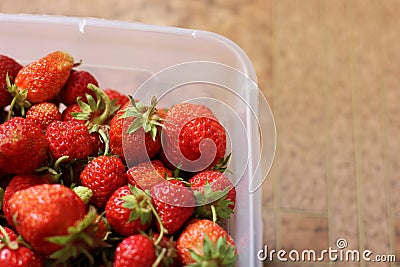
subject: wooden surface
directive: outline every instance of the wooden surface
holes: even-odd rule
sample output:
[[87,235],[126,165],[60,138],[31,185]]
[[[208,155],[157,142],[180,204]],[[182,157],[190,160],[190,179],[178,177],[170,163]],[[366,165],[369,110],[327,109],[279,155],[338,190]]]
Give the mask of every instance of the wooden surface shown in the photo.
[[[0,13],[41,13],[74,16],[87,16],[206,30],[221,34],[233,40],[248,54],[256,70],[260,86],[273,109],[278,133],[278,145],[275,163],[269,176],[263,186],[264,243],[271,249],[313,249],[319,251],[330,248],[337,249],[336,242],[340,237],[348,241],[348,249],[371,250],[374,254],[394,254],[400,258],[400,159],[397,154],[400,149],[400,45],[400,1],[390,0],[379,1],[353,0],[320,1],[316,0],[295,1],[291,0],[212,0],[206,1],[106,0],[53,1],[1,0]],[[284,263],[277,261],[265,265],[273,266],[378,266],[377,262],[330,262],[326,259],[324,263]],[[379,263],[379,266],[396,266],[396,263]]]

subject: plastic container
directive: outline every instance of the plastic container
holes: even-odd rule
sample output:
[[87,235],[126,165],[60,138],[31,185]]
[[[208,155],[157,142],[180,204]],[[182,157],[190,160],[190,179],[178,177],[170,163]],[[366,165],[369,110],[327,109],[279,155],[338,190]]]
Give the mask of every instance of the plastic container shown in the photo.
[[[132,94],[152,75],[177,64],[183,64],[178,71],[164,72],[151,81],[156,81],[165,74],[171,83],[182,83],[181,79],[196,80],[199,69],[202,73],[200,79],[208,79],[207,74],[211,82],[205,85],[189,85],[181,90],[173,91],[163,99],[164,104],[172,104],[188,98],[205,97],[217,99],[214,111],[228,125],[230,120],[224,117],[224,110],[219,110],[221,101],[227,104],[240,116],[241,124],[244,128],[248,141],[242,139],[241,146],[248,151],[250,156],[242,156],[238,152],[229,167],[233,173],[241,173],[241,179],[237,181],[237,205],[235,213],[225,227],[236,241],[239,257],[238,266],[261,266],[261,262],[257,259],[257,252],[262,246],[261,189],[249,193],[250,180],[261,181],[260,175],[255,167],[259,144],[258,132],[250,117],[248,109],[244,109],[240,101],[244,101],[257,113],[258,95],[254,70],[247,56],[237,45],[224,37],[210,32],[183,29],[87,18],[0,14],[0,34],[1,38],[0,53],[14,58],[21,63],[27,63],[56,50],[64,50],[73,55],[76,61],[83,60],[82,69],[88,69],[94,74],[102,88],[112,88],[119,89],[128,94]],[[164,82],[152,92],[141,90],[142,97],[150,97],[152,93],[163,94]],[[235,89],[229,94],[213,85],[213,80]],[[203,61],[196,64],[188,64],[186,69],[184,62]],[[234,129],[231,138],[236,139]],[[234,154],[236,144],[232,144]],[[241,77],[238,73],[243,74],[246,78]],[[204,68],[209,70],[204,74]],[[244,169],[242,162],[246,162]],[[234,128],[238,125],[229,125]],[[208,64],[214,62],[219,64]]]

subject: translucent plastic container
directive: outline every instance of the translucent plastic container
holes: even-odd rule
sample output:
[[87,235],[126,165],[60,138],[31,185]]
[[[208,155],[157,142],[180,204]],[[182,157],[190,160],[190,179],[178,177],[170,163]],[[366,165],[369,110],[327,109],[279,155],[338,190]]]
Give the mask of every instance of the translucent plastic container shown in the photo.
[[[248,140],[242,140],[241,144],[232,144],[232,152],[236,155],[229,167],[233,174],[240,173],[242,178],[236,182],[237,194],[237,205],[235,213],[225,226],[235,240],[239,256],[238,266],[261,266],[261,262],[257,259],[257,252],[262,246],[261,189],[249,192],[250,179],[260,182],[261,178],[255,167],[258,150],[260,145],[258,131],[249,118],[249,111],[243,108],[237,97],[248,104],[257,113],[258,97],[257,87],[237,78],[237,71],[256,84],[256,75],[249,59],[239,47],[227,38],[209,32],[168,27],[164,27],[87,18],[0,14],[0,35],[2,39],[0,45],[0,53],[14,58],[21,63],[28,63],[56,50],[68,51],[77,61],[82,60],[82,69],[89,69],[98,80],[101,88],[116,88],[127,94],[132,94],[152,75],[177,64],[197,61],[201,62],[179,70],[177,77],[168,76],[175,82],[175,78],[181,82],[182,76],[188,75],[187,79],[206,79],[210,76],[211,83],[207,85],[193,85],[164,97],[163,104],[168,105],[190,98],[206,97],[227,103],[240,117]],[[224,90],[218,90],[213,84],[214,80],[221,81],[236,92],[225,95]],[[141,90],[141,96],[150,98],[152,94],[163,94],[163,83],[152,92]],[[216,101],[215,111],[224,124],[229,124],[229,118],[224,117],[224,110],[218,110],[220,106]],[[205,68],[210,70],[200,78],[196,77],[198,68],[203,73]],[[243,148],[250,152],[250,157],[237,153]],[[225,71],[227,66],[233,70],[218,72],[222,66]],[[236,133],[234,131],[230,133],[233,140]],[[243,169],[243,161],[248,162]],[[234,129],[237,125],[229,125]],[[209,62],[219,63],[209,65]]]

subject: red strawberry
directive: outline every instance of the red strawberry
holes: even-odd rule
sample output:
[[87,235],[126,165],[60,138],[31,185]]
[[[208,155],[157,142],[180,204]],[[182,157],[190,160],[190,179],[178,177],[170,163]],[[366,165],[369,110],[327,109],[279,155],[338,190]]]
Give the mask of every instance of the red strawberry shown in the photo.
[[130,101],[128,96],[123,94],[116,90],[112,89],[105,89],[104,91],[107,95],[111,102],[112,100],[115,106],[117,106],[122,107],[129,103],[129,101]]
[[21,65],[13,59],[4,55],[0,55],[0,108],[6,107],[7,106],[11,103],[12,99],[12,95],[8,91],[8,87],[6,81],[6,76],[7,74],[9,78],[11,83],[13,83],[16,76],[18,72],[22,67],[22,65]]
[[211,206],[215,208],[217,219],[224,219],[229,217],[233,212],[235,206],[236,190],[230,181],[223,173],[216,171],[205,171],[197,174],[190,179],[189,182],[194,193],[196,201],[195,215],[198,217],[212,219],[214,215]]
[[0,227],[0,267],[44,267],[45,263],[43,259],[34,252],[28,248],[22,245],[17,242],[17,236],[14,231],[6,227]]
[[131,185],[135,185],[143,190],[147,190],[152,188],[155,185],[166,181],[166,177],[172,177],[172,172],[164,166],[162,162],[158,160],[154,160],[150,162],[144,162],[137,165],[131,168],[127,172],[128,181]]
[[10,209],[11,214],[16,215],[16,229],[31,246],[35,251],[44,256],[48,256],[62,248],[59,244],[48,242],[47,238],[55,236],[63,236],[68,235],[68,228],[76,225],[78,221],[83,220],[86,213],[86,207],[82,200],[70,189],[62,185],[54,184],[41,184],[16,192],[9,201]]
[[143,235],[140,234],[126,237],[117,247],[115,253],[113,267],[151,267],[156,260],[155,249],[153,242],[147,237]]
[[172,169],[177,168],[179,165],[181,169],[188,172],[198,172],[208,168],[214,165],[221,160],[224,156],[226,148],[226,134],[224,129],[210,109],[203,105],[187,103],[182,103],[172,107],[167,113],[164,123],[164,127],[162,131],[162,160]]
[[49,125],[46,132],[46,137],[49,143],[49,150],[53,158],[57,159],[63,156],[69,156],[69,160],[76,159],[83,159],[92,154],[92,143],[90,135],[88,130],[86,126],[78,122],[72,121],[55,121]]
[[48,143],[42,130],[34,123],[24,118],[16,117],[0,125],[0,169],[7,173],[19,174],[30,173],[32,172],[44,162],[48,149]]
[[111,121],[110,130],[110,148],[112,153],[117,155],[127,163],[127,165],[131,167],[136,165],[141,162],[147,161],[155,156],[161,148],[160,136],[157,133],[161,124],[159,122],[159,118],[156,112],[156,100],[153,98],[151,106],[146,106],[140,102],[136,103],[132,98],[130,106],[117,112]]
[[126,185],[126,178],[125,167],[120,159],[116,157],[104,156],[99,156],[88,163],[85,168],[81,173],[80,177],[82,185],[87,187],[91,189],[93,193],[93,197],[91,199],[92,204],[99,208],[104,208],[109,197],[119,188]]
[[75,121],[79,122],[83,124],[85,123],[85,120],[79,120],[75,118],[72,114],[75,112],[83,112],[78,104],[72,104],[74,105],[67,106],[66,109],[64,109],[61,115],[62,121]]
[[98,154],[100,148],[101,146],[103,150],[105,155],[109,154],[109,147],[108,126],[107,121],[112,113],[115,112],[115,108],[112,104],[105,92],[93,84],[90,84],[86,87],[94,93],[94,96],[88,95],[85,96],[87,101],[87,103],[80,97],[77,98],[77,103],[80,110],[77,112],[70,112],[71,116],[85,123],[89,131],[92,135],[93,139],[93,146],[97,149],[94,149],[94,155]]
[[66,82],[74,65],[74,60],[72,56],[65,52],[59,51],[55,51],[23,67],[18,73],[15,79],[15,84],[21,92],[27,88],[27,100],[32,103],[37,103],[52,100],[60,91]]
[[[185,222],[193,215],[195,202],[193,193],[190,188],[185,187],[183,184],[177,181],[179,183],[161,183],[154,186],[151,190],[152,202],[162,223],[162,226],[167,230],[167,234],[171,235],[178,231]],[[157,221],[157,226],[159,231],[161,231],[161,226]]]
[[13,217],[10,211],[9,201],[12,196],[17,192],[21,190],[26,189],[33,186],[46,183],[49,183],[49,179],[45,176],[31,175],[18,175],[13,177],[6,188],[4,193],[3,204],[3,209],[4,215],[7,221],[10,225],[14,225],[13,221]]
[[[86,124],[86,120],[81,120],[72,115],[74,114],[83,112],[81,108],[78,104],[74,104],[69,106],[62,112],[62,121],[74,121],[78,122],[82,124]],[[91,155],[96,156],[98,155],[100,149],[101,150],[105,151],[105,145],[102,141],[100,137],[98,132],[94,132],[90,134],[90,135],[92,146],[92,151]]]
[[61,119],[61,114],[58,108],[54,103],[43,102],[34,105],[30,107],[26,114],[26,118],[38,125],[43,131],[45,131],[50,123],[54,121],[60,121]]
[[237,255],[235,245],[233,240],[225,230],[217,224],[212,221],[204,219],[205,220],[195,220],[187,225],[178,238],[177,243],[178,256],[182,264],[182,265],[205,266],[222,266],[231,267],[235,266],[237,259]]
[[107,220],[112,228],[118,233],[124,236],[128,236],[138,234],[140,230],[145,231],[149,229],[152,219],[151,198],[143,191],[133,186],[128,186],[126,185],[116,190],[108,200],[105,208]]
[[94,97],[94,92],[88,88],[88,84],[93,84],[98,87],[98,82],[92,74],[87,71],[81,70],[78,71],[72,70],[68,79],[66,83],[61,91],[59,96],[62,103],[68,106],[72,105],[77,103],[77,98],[80,97],[86,102],[86,93]]

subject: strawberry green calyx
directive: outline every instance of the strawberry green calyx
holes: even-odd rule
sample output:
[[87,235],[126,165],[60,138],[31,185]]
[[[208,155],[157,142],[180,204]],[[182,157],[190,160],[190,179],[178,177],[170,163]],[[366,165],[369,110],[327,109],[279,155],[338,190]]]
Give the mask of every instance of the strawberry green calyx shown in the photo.
[[199,253],[189,248],[190,254],[192,258],[195,262],[186,266],[191,267],[201,267],[205,266],[212,267],[218,267],[222,266],[227,267],[234,267],[237,261],[237,256],[235,247],[228,243],[225,237],[222,236],[217,239],[216,244],[213,243],[206,233],[204,234],[203,249],[202,253]]
[[131,222],[139,218],[140,218],[141,224],[145,224],[151,222],[152,218],[151,202],[151,198],[145,192],[138,188],[131,185],[128,186],[132,194],[130,195],[123,196],[122,199],[124,202],[123,207],[131,210],[128,222]]
[[100,136],[100,140],[105,144],[105,148],[104,155],[107,155],[109,151],[109,142],[108,127],[105,122],[114,113],[118,110],[119,107],[114,105],[110,100],[106,93],[98,87],[93,84],[88,84],[88,88],[92,90],[95,94],[96,100],[89,94],[86,94],[87,104],[80,97],[77,99],[77,103],[81,109],[81,112],[72,112],[71,115],[77,119],[85,121],[85,124],[88,128],[90,134],[98,132]]
[[11,84],[10,78],[9,77],[7,72],[6,77],[7,91],[11,94],[13,98],[11,103],[10,106],[7,117],[7,121],[11,119],[14,108],[16,108],[20,110],[22,116],[25,117],[27,108],[31,107],[31,103],[27,100],[26,100],[28,92],[27,88],[21,91],[17,89],[19,88],[14,84]]
[[230,172],[232,171],[227,170],[228,163],[230,159],[231,155],[230,153],[229,155],[228,155],[220,160],[215,166],[213,166],[212,170],[217,171],[223,173],[226,171]]
[[129,96],[130,100],[132,106],[128,107],[120,118],[120,119],[124,118],[135,117],[131,125],[127,128],[127,133],[130,134],[136,131],[142,127],[145,133],[150,132],[153,142],[156,138],[157,132],[157,127],[164,127],[160,120],[162,120],[157,113],[157,106],[158,102],[155,96],[152,97],[150,106],[145,105],[141,102],[135,102],[132,96]]
[[82,186],[77,186],[72,189],[82,200],[85,204],[86,205],[88,204],[90,200],[93,195],[93,191],[90,188]]
[[51,183],[58,183],[63,173],[63,171],[62,164],[68,162],[69,160],[69,156],[63,156],[59,158],[53,163],[55,164],[51,163],[50,162],[50,166],[45,166],[35,169],[36,172],[46,172],[50,175],[48,177]]
[[129,184],[129,188],[133,195],[127,195],[122,198],[125,202],[123,205],[123,207],[133,210],[131,211],[129,221],[137,220],[135,219],[140,218],[142,224],[144,224],[151,221],[154,216],[160,226],[160,233],[158,239],[154,243],[156,246],[160,243],[163,237],[164,233],[167,233],[167,231],[164,227],[158,214],[152,203],[152,200],[148,191],[144,191],[136,187]]
[[74,226],[68,228],[68,235],[62,236],[55,236],[47,238],[46,240],[52,243],[62,246],[62,248],[50,255],[50,259],[56,260],[56,264],[66,262],[71,259],[74,259],[83,254],[87,257],[92,264],[94,264],[94,260],[90,250],[94,248],[99,248],[108,247],[109,245],[103,241],[103,239],[96,237],[97,225],[97,212],[94,207],[90,206],[89,210],[85,217]]
[[194,212],[196,217],[201,218],[211,219],[215,222],[216,221],[225,219],[229,217],[233,213],[233,209],[231,207],[234,203],[230,200],[227,197],[230,188],[226,188],[223,190],[213,190],[210,184],[207,181],[203,188],[205,191],[198,191],[194,190],[194,194],[196,201],[197,205]]

